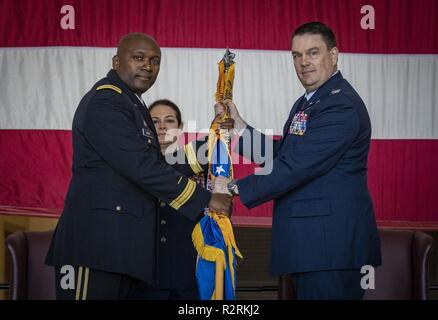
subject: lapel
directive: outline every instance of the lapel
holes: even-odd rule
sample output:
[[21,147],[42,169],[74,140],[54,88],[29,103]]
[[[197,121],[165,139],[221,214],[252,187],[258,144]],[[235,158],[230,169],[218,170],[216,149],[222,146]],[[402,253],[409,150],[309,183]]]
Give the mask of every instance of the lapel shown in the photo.
[[315,93],[311,98],[309,101],[309,105],[305,109],[309,108],[320,101],[320,100],[329,95],[330,95],[332,91],[336,89],[343,79],[343,77],[340,71],[338,71],[338,72],[322,85]]
[[125,93],[127,97],[133,105],[133,108],[141,113],[142,117],[154,134],[157,142],[158,138],[154,123],[153,122],[148,110],[146,106],[143,106],[138,98],[120,78],[114,70],[110,70],[107,75],[108,80],[113,84],[121,88],[123,93]]
[[298,109],[298,107],[304,105],[304,107],[299,110],[305,110],[311,107],[317,103],[323,98],[331,93],[340,83],[344,79],[340,71],[339,71],[332,77],[316,91],[309,101],[306,101],[305,95],[296,101],[291,110],[288,119],[285,124],[283,128],[283,135],[280,144],[281,145],[287,136],[288,132],[290,126],[294,116]]
[[297,100],[292,108],[287,121],[283,129],[283,135],[282,140],[286,137],[291,123],[294,116],[297,111],[298,107],[305,103],[305,106],[300,110],[305,110],[311,107],[317,103],[323,98],[331,93],[340,83],[344,78],[339,70],[335,75],[330,78],[325,84],[318,89],[308,102],[305,101],[305,94],[299,99]]

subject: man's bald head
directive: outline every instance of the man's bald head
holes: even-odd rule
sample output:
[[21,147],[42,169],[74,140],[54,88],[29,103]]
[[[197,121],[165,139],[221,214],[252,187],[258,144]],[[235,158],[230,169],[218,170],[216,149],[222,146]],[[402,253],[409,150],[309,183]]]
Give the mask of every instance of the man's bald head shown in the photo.
[[123,54],[132,44],[134,44],[139,41],[144,41],[149,42],[154,45],[160,50],[159,46],[156,42],[154,38],[144,33],[131,33],[124,35],[120,40],[117,49],[117,55]]
[[113,68],[117,73],[124,83],[125,82],[132,91],[138,94],[141,94],[148,90],[154,83],[159,73],[161,58],[161,52],[160,48],[154,39],[149,35],[142,33],[129,33],[121,38],[118,45],[116,54],[113,58]]

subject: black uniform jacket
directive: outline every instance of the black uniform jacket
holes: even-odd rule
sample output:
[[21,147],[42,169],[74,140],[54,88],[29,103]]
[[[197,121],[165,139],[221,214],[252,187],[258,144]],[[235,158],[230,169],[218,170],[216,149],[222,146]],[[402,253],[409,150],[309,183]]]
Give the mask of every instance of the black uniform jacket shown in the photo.
[[[158,260],[158,283],[155,289],[164,290],[197,290],[197,286],[195,274],[197,254],[192,241],[192,233],[198,219],[194,221],[181,214],[168,205],[160,201],[160,222]],[[191,142],[172,155],[176,161],[173,165],[177,170],[190,177],[200,185],[205,186],[206,184],[208,170],[207,157],[207,146],[206,139]],[[203,218],[203,212],[199,212],[199,218]]]
[[154,285],[156,281],[156,265],[158,229],[158,199],[191,219],[195,219],[208,204],[210,193],[167,164],[162,158],[154,125],[146,108],[129,88],[121,80],[115,71],[111,70],[105,78],[96,83],[81,101],[74,115],[72,132],[73,138],[73,174],[65,201],[65,207],[59,221],[45,262],[52,265],[81,265],[105,271],[126,274]]

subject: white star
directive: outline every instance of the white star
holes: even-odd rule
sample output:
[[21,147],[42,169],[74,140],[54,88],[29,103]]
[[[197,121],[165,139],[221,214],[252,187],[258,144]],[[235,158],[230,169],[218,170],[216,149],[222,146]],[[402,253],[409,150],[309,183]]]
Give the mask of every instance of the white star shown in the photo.
[[222,174],[221,173],[221,172],[225,172],[225,171],[222,166],[221,164],[221,166],[217,166],[215,174],[216,173],[218,175]]

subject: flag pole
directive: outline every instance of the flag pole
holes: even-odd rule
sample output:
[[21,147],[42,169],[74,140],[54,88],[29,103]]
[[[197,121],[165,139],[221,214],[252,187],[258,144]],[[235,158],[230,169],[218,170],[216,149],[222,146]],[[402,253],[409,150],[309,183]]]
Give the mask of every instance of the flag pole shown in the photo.
[[[232,99],[232,93],[234,78],[234,60],[235,54],[231,53],[227,47],[224,57],[219,63],[219,72],[217,84],[216,99],[216,103],[227,99]],[[215,300],[224,300],[224,274],[225,270],[223,261],[217,258],[216,262],[215,273]],[[219,129],[218,136],[223,138],[226,142],[228,150],[231,144],[230,137],[228,130],[223,129]],[[229,118],[228,108],[224,113],[222,120],[225,120]],[[231,173],[228,173],[228,178],[229,180],[233,178],[232,173],[232,169],[230,169]]]
[[[236,244],[230,218],[225,214],[206,208],[204,216],[196,225],[192,233],[192,240],[198,254],[196,274],[198,281],[199,294],[202,300],[235,300],[237,257],[243,258]],[[220,123],[229,118],[229,112],[227,107],[221,119],[216,118],[211,125],[208,138],[208,169],[206,185],[208,191],[223,193],[229,193],[225,184],[233,179],[233,170],[230,151],[231,147],[231,136],[228,130],[220,128]],[[228,99],[232,100],[232,94],[235,66],[233,59],[235,55],[227,49],[223,59],[218,63],[219,73],[215,98],[217,103]],[[212,288],[212,282],[216,285]]]

